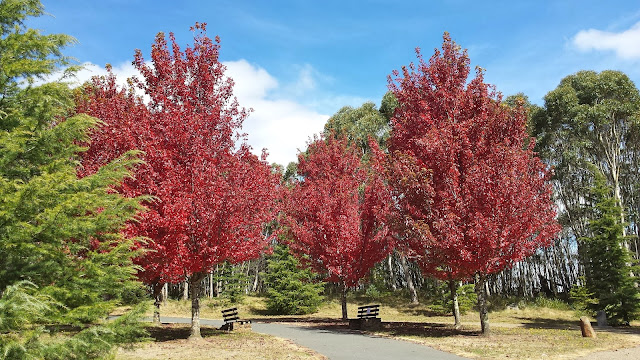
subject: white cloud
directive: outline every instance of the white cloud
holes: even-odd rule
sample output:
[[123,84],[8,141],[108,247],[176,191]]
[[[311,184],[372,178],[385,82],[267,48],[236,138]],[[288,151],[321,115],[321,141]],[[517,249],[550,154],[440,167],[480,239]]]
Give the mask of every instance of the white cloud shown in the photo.
[[[254,110],[244,122],[243,131],[248,134],[248,141],[256,154],[260,154],[265,147],[269,154],[268,161],[278,163],[285,166],[292,161],[296,161],[298,150],[304,150],[308,139],[323,130],[324,125],[329,115],[320,114],[312,108],[301,103],[287,96],[278,98],[274,95],[282,90],[283,86],[264,69],[249,63],[244,60],[223,63],[227,66],[227,75],[234,79],[235,84],[234,93],[237,97],[240,105]],[[285,84],[284,88],[295,87],[299,96],[308,90],[313,90],[315,86],[313,75],[313,70],[309,65],[305,65],[301,70],[295,82],[291,84]]]
[[[312,105],[301,103],[299,99],[315,89],[315,79],[321,76],[309,65],[301,66],[297,78],[289,84],[280,85],[278,81],[264,69],[242,59],[237,61],[223,62],[227,69],[226,75],[234,80],[234,93],[242,107],[250,108],[254,110],[244,122],[242,131],[248,134],[248,142],[257,156],[262,155],[262,149],[266,148],[269,154],[267,160],[271,163],[275,162],[285,166],[292,161],[296,161],[298,150],[306,150],[306,143],[313,135],[322,131],[325,123],[329,116],[317,112]],[[93,77],[107,75],[106,68],[90,63],[83,63],[83,68],[73,76],[62,79],[74,86],[79,86]],[[112,67],[112,72],[116,75],[117,83],[121,86],[126,85],[126,79],[135,76],[140,77],[139,73],[129,61]],[[41,82],[61,80],[63,72],[57,72]],[[333,96],[314,96],[313,104],[317,101],[333,101]]]
[[227,67],[226,75],[231,77],[234,81],[234,95],[241,101],[251,101],[258,99],[265,98],[268,92],[279,87],[278,81],[269,74],[266,70],[252,65],[244,59],[236,61],[231,61],[222,63]]
[[626,59],[640,59],[640,26],[640,21],[630,28],[624,31],[616,33],[593,29],[583,30],[577,33],[573,39],[573,44],[579,49],[584,51],[595,50],[603,50],[614,51],[619,58]]
[[[89,62],[81,63],[81,69],[72,75],[68,75],[61,71],[56,72],[42,80],[36,82],[36,85],[47,82],[54,81],[63,81],[68,83],[72,86],[79,86],[88,81],[95,76],[103,76],[107,75],[107,71],[105,68]],[[121,86],[126,85],[126,79],[135,75],[136,76],[140,77],[138,72],[130,61],[129,62],[125,62],[112,67],[112,71],[117,77],[117,83]]]

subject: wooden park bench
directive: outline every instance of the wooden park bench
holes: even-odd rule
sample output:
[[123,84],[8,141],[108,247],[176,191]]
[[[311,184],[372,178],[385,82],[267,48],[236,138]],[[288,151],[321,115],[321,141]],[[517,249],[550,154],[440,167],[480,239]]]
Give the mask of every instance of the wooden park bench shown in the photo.
[[251,329],[251,320],[240,319],[238,313],[237,307],[226,309],[221,311],[225,324],[219,329],[222,330],[231,331],[235,329]]
[[381,320],[379,317],[379,312],[380,304],[374,305],[367,305],[358,307],[358,313],[356,319],[349,319],[349,328],[355,330],[362,330],[379,329],[381,326]]

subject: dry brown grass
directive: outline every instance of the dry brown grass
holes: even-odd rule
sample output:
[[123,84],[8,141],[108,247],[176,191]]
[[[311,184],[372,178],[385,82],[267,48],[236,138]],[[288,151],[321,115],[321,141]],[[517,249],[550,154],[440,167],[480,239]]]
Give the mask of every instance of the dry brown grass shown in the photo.
[[116,355],[116,360],[148,360],[157,359],[178,360],[187,359],[194,360],[225,359],[244,360],[267,359],[316,360],[327,358],[310,350],[296,345],[290,341],[248,331],[236,331],[228,333],[211,327],[203,326],[201,330],[203,338],[198,340],[189,340],[189,325],[177,324],[170,325],[149,326],[148,329],[153,341],[145,343],[131,349],[119,349]]
[[465,326],[459,330],[454,330],[451,326],[434,324],[416,323],[389,323],[377,334],[424,344],[445,351],[469,358],[480,359],[571,359],[597,351],[611,350],[636,346],[640,344],[640,333],[637,328],[630,331],[598,331],[598,338],[582,338],[580,330],[576,325],[566,329],[561,323],[557,328],[553,323],[550,328],[543,324],[523,324],[519,325],[504,323],[495,324],[489,336],[481,336],[478,326]]
[[[632,327],[604,331],[597,329],[598,335],[596,339],[582,338],[578,324],[579,314],[567,308],[553,308],[531,305],[513,309],[504,309],[491,312],[489,317],[493,333],[489,336],[480,336],[478,312],[471,311],[462,316],[463,330],[453,330],[453,318],[436,313],[427,305],[411,305],[403,298],[388,298],[381,302],[381,317],[386,327],[378,334],[410,341],[417,342],[466,357],[482,359],[570,359],[597,351],[626,348],[640,345],[640,326],[635,322]],[[271,321],[296,322],[302,325],[305,321],[316,327],[324,327],[330,329],[347,327],[345,323],[338,320],[341,314],[340,303],[336,300],[326,301],[316,313],[303,316],[270,316],[266,311],[264,299],[259,297],[246,297],[242,304],[237,304],[242,317],[258,320]],[[190,317],[190,302],[182,301],[171,301],[160,310],[163,316]],[[220,310],[231,305],[215,299],[203,299],[202,318],[221,319]],[[357,298],[349,302],[348,307],[349,314],[355,314],[359,305],[378,303],[364,298]]]

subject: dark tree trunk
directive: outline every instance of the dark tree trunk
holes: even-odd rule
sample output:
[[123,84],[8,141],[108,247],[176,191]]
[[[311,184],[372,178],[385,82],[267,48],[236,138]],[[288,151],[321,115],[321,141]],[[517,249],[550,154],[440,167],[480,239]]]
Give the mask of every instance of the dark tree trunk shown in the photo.
[[448,284],[450,291],[452,303],[452,310],[454,317],[454,329],[460,329],[461,327],[460,311],[459,307],[457,290],[459,285],[458,280],[449,280]]
[[191,330],[190,339],[196,339],[201,338],[200,327],[200,305],[199,301],[201,286],[202,281],[206,275],[206,273],[193,273],[189,280],[189,287],[191,294],[192,308]]
[[341,298],[342,316],[342,320],[348,320],[347,307],[347,293],[348,289],[346,285],[343,283],[341,285]]
[[490,332],[489,322],[488,315],[488,309],[486,289],[486,275],[477,273],[475,276],[475,290],[477,295],[479,311],[481,326],[481,330],[483,335],[488,335]]

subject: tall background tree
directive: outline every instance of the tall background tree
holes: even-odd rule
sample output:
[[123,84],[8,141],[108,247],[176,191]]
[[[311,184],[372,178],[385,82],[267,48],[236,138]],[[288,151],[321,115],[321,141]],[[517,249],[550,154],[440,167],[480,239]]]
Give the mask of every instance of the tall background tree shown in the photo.
[[[127,220],[133,220],[142,208],[139,198],[125,198],[111,190],[126,177],[139,161],[134,152],[128,152],[99,168],[93,175],[80,179],[76,176],[79,154],[85,149],[77,143],[87,139],[87,131],[99,121],[86,115],[73,116],[73,95],[67,84],[58,81],[35,87],[35,81],[53,73],[68,62],[61,49],[75,40],[63,34],[45,35],[24,25],[30,16],[40,16],[45,12],[39,1],[0,1],[0,257],[2,263],[0,273],[0,357],[13,359],[82,357],[93,358],[108,355],[114,344],[127,340],[127,334],[142,335],[132,326],[122,326],[124,322],[103,327],[93,325],[94,321],[105,316],[122,300],[126,293],[141,288],[134,278],[135,268],[131,258],[137,253],[130,251],[134,239],[120,234]],[[69,339],[62,335],[53,342],[41,337],[44,323],[55,325],[85,323],[88,329]]]
[[342,318],[347,320],[346,296],[348,288],[357,285],[362,278],[366,276],[373,265],[388,255],[392,248],[392,240],[386,222],[389,210],[390,198],[382,177],[382,173],[379,161],[380,154],[376,143],[372,141],[369,146],[373,150],[369,165],[363,163],[360,151],[354,144],[349,145],[346,138],[329,135],[326,140],[316,138],[309,146],[306,153],[299,155],[298,172],[300,179],[295,180],[291,189],[287,196],[285,214],[283,221],[291,241],[289,246],[304,264],[309,266],[328,281],[339,284],[342,291]]
[[134,65],[142,75],[142,80],[133,82],[148,98],[147,103],[135,96],[134,89],[117,89],[112,76],[95,80],[80,98],[78,111],[102,117],[106,125],[92,135],[92,143],[83,162],[88,169],[119,155],[122,151],[135,148],[144,151],[145,166],[120,189],[129,196],[141,193],[153,195],[156,199],[147,203],[150,210],[139,222],[131,224],[130,232],[152,239],[144,246],[151,251],[137,261],[144,268],[139,277],[158,289],[165,282],[188,278],[192,304],[192,337],[199,337],[199,301],[202,279],[218,265],[227,261],[235,263],[258,257],[269,243],[263,226],[274,217],[276,190],[279,178],[266,161],[255,156],[239,131],[248,112],[240,108],[233,94],[233,81],[225,75],[225,67],[219,60],[219,40],[206,37],[206,23],[193,26],[194,44],[182,50],[170,33],[168,42],[163,33],[158,34],[152,47],[150,63],[146,63],[141,51],[136,51]]
[[[544,107],[533,113],[531,127],[533,134],[537,140],[536,148],[545,162],[554,167],[554,190],[558,202],[562,204],[559,219],[564,228],[563,235],[569,241],[592,236],[589,223],[594,213],[584,206],[584,201],[589,198],[589,190],[594,184],[594,177],[589,164],[595,165],[605,177],[608,185],[613,189],[613,195],[620,206],[620,221],[627,224],[623,229],[623,235],[631,234],[636,236],[624,238],[623,243],[638,258],[639,253],[637,240],[638,230],[638,178],[640,147],[639,134],[640,93],[632,81],[623,73],[616,71],[581,71],[563,78],[558,87],[545,96]],[[588,263],[587,249],[579,242],[580,265]]]
[[370,152],[369,143],[369,138],[374,138],[382,148],[385,146],[385,142],[389,135],[389,125],[388,121],[372,102],[368,102],[357,108],[346,106],[340,109],[337,113],[330,117],[324,127],[325,134],[333,133],[337,136],[345,136],[361,150],[363,155]]
[[592,166],[594,173],[594,184],[590,191],[590,202],[594,207],[590,209],[594,214],[588,225],[591,235],[590,237],[581,239],[584,243],[588,257],[585,265],[586,285],[590,293],[594,294],[597,301],[593,305],[593,310],[604,310],[610,323],[617,325],[624,324],[629,325],[630,321],[638,318],[640,309],[640,297],[633,274],[638,272],[638,266],[632,266],[632,259],[631,252],[625,247],[624,230],[625,224],[621,222],[619,201],[615,196],[615,190],[608,186],[605,178],[596,167]]
[[[390,87],[399,104],[392,119],[392,131],[389,143],[390,159],[397,164],[390,173],[397,197],[405,197],[401,202],[401,223],[405,225],[406,243],[425,273],[447,280],[475,278],[483,334],[489,332],[485,286],[487,276],[498,272],[531,254],[540,247],[549,245],[558,230],[546,167],[534,154],[526,129],[527,116],[522,106],[514,107],[501,105],[501,96],[485,83],[481,71],[467,84],[470,69],[468,55],[445,32],[443,46],[426,63],[417,49],[418,63],[402,68],[402,74],[395,72],[396,79],[390,79]],[[426,179],[431,189],[423,187]]]

